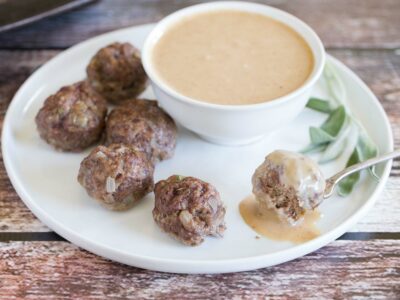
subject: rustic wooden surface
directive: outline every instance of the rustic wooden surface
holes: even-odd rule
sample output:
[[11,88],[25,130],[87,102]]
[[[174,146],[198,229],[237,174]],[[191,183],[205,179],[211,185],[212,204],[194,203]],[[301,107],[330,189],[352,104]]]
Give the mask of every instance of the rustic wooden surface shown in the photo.
[[[324,44],[328,47],[343,48],[379,48],[392,49],[400,47],[399,28],[400,24],[398,0],[282,0],[272,0],[270,1],[253,1],[268,4],[287,11],[299,17],[311,25],[323,39]],[[61,17],[57,16],[32,25],[25,29],[14,32],[6,33],[0,37],[0,45],[4,48],[64,48],[93,36],[118,28],[157,21],[165,15],[183,7],[206,1],[190,0],[122,0],[113,1],[109,0],[75,12],[66,14]]]
[[13,297],[24,297],[49,299],[42,292],[46,291],[56,298],[118,298],[151,299],[155,298],[172,299],[200,298],[205,299],[262,299],[266,296],[285,299],[289,298],[306,299],[335,299],[364,298],[377,299],[390,298],[394,299],[400,295],[399,274],[400,261],[400,240],[373,240],[368,243],[357,241],[339,241],[304,257],[281,265],[250,272],[215,275],[174,275],[147,271],[114,263],[89,253],[65,242],[16,242],[0,245],[0,299],[13,299]]
[[[190,276],[156,273],[125,266],[101,258],[80,249],[63,240],[33,216],[16,194],[10,183],[0,159],[0,299],[41,298],[122,298],[228,298],[263,298],[269,296],[276,298],[320,299],[347,298],[400,299],[400,161],[396,160],[387,186],[373,209],[347,234],[339,240],[310,255],[282,265],[251,272],[224,275]],[[320,35],[330,54],[338,58],[354,70],[369,86],[379,98],[391,121],[396,147],[400,148],[400,0],[394,0],[291,0],[257,1],[266,3],[291,12],[309,23]],[[2,127],[5,112],[13,95],[24,80],[38,67],[67,47],[98,34],[123,27],[155,21],[174,10],[202,1],[142,0],[104,0],[85,8],[38,22],[27,27],[0,34],[0,127]]]

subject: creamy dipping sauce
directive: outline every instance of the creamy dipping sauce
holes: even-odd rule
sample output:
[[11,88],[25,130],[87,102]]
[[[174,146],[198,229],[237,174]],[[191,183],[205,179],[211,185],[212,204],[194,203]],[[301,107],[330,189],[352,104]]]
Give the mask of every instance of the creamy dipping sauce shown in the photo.
[[259,14],[229,10],[203,13],[186,18],[175,24],[164,33],[153,48],[152,58],[156,71],[164,82],[181,94],[201,101],[218,104],[233,105],[240,105],[260,103],[272,100],[285,95],[297,89],[307,80],[313,68],[314,60],[310,47],[300,35],[288,26],[271,18]]
[[274,210],[260,209],[260,204],[256,201],[254,196],[252,195],[242,201],[239,206],[240,213],[244,221],[256,232],[261,235],[274,240],[285,241],[289,241],[297,244],[300,243],[306,242],[315,238],[321,234],[315,224],[320,218],[320,213],[316,209],[312,211],[307,211],[304,216],[304,220],[299,224],[295,226],[292,226],[286,222],[281,221]]
[[317,164],[313,160],[306,156],[293,152],[282,150],[276,150],[267,156],[268,161],[275,166],[282,168],[283,172],[280,176],[280,182],[287,187],[293,187],[306,208],[314,207],[317,202],[319,204],[322,199],[325,186],[325,180],[323,175]]

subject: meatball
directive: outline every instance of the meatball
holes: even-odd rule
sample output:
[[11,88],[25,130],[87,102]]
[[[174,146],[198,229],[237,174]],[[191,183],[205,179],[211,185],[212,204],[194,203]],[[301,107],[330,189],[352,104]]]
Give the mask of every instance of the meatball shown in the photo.
[[78,181],[86,190],[89,195],[102,203],[108,209],[120,211],[129,209],[137,201],[153,190],[154,184],[153,178],[154,168],[153,164],[147,159],[143,152],[136,151],[130,147],[120,144],[115,144],[108,146],[97,146],[81,163],[78,176]]
[[138,150],[145,152],[153,162],[160,161],[172,157],[176,146],[177,130],[176,126],[172,118],[159,107],[156,101],[141,99],[133,99],[126,102],[112,110],[107,120],[105,138],[106,136],[106,144],[121,143],[132,146]]
[[89,82],[94,89],[106,98],[109,102],[117,104],[128,98],[135,97],[145,90],[147,83],[147,76],[143,68],[140,56],[140,51],[128,43],[114,43],[99,50],[91,60],[86,70]]
[[105,125],[105,119],[107,111],[106,103],[104,99],[90,88],[87,82],[82,81],[71,85],[63,87],[55,94],[48,97],[39,111],[35,119],[38,131],[42,139],[59,150],[70,151],[78,151],[86,148],[99,140]]
[[155,206],[153,210],[153,217],[156,223],[166,232],[178,240],[187,245],[194,246],[201,244],[206,236],[222,237],[226,228],[224,220],[225,212],[225,208],[217,190],[210,184],[193,177],[185,177],[174,175],[165,180],[158,182],[155,187]]
[[306,210],[311,210],[318,206],[323,199],[323,195],[325,187],[325,180],[317,164],[310,159],[303,155],[287,151],[278,150],[271,153],[266,157],[264,162],[257,168],[252,178],[253,188],[253,192],[261,208],[274,209],[282,221],[287,222],[294,225],[301,220]]

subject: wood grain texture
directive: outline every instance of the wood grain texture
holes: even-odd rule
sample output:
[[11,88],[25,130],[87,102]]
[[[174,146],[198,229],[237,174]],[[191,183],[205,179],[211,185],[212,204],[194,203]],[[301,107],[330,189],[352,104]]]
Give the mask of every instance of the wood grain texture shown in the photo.
[[[400,148],[400,78],[399,74],[400,66],[400,57],[396,51],[371,51],[335,50],[329,52],[344,62],[356,72],[372,89],[381,101],[391,120],[396,146]],[[6,109],[13,95],[26,78],[37,68],[61,51],[58,50],[45,50],[29,51],[21,50],[15,51],[2,50],[0,54],[0,76],[0,125],[2,123]],[[382,195],[373,210],[354,227],[351,231],[393,232],[400,231],[399,217],[400,213],[400,169],[400,160],[396,160],[392,171],[392,175]],[[32,213],[26,208],[13,189],[5,172],[2,160],[0,160],[0,232],[49,231],[49,229],[34,217]]]
[[277,266],[250,272],[214,275],[179,275],[147,271],[111,262],[64,242],[17,242],[0,244],[0,299],[18,299],[24,297],[31,299],[48,299],[51,294],[52,298],[89,299],[101,299],[106,298],[123,299],[263,299],[268,296],[277,299],[396,299],[400,294],[400,240],[374,240],[372,241],[337,241],[305,257]]
[[[337,0],[333,1],[327,0],[263,0],[258,2],[271,5],[289,12],[299,17],[312,26],[321,37],[326,47],[369,48],[381,48],[392,49],[400,47],[400,17],[400,0]],[[206,1],[194,0],[120,0],[116,2],[111,0],[103,0],[93,5],[62,15],[49,18],[23,28],[0,34],[0,48],[64,48],[96,35],[123,27],[153,22],[174,11],[187,6]]]
[[[274,267],[248,272],[219,275],[180,275],[152,272],[118,264],[89,253],[67,242],[59,241],[47,241],[59,239],[26,208],[13,189],[6,174],[0,152],[0,239],[7,240],[9,236],[26,242],[0,243],[0,299],[180,299],[400,299],[400,200],[400,160],[396,160],[384,192],[373,209],[351,230],[365,233],[347,233],[345,240],[335,241],[320,250],[291,262]],[[389,116],[392,125],[396,147],[400,148],[400,49],[400,11],[400,0],[265,0],[257,2],[265,3],[281,8],[303,19],[316,30],[331,53],[352,68],[370,87],[380,100]],[[0,130],[3,123],[5,111],[18,88],[33,71],[60,51],[51,49],[62,49],[102,33],[123,27],[152,22],[182,7],[205,1],[191,0],[103,0],[94,5],[62,15],[50,18],[20,29],[0,34]],[[26,51],[17,49],[44,49]]]

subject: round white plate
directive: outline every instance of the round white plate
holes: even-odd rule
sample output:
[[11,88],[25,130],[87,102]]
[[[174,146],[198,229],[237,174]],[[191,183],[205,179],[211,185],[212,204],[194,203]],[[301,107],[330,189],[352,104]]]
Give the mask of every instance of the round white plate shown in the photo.
[[[340,236],[370,209],[389,176],[390,162],[377,170],[383,179],[378,183],[366,175],[357,187],[357,191],[347,198],[334,197],[324,202],[320,207],[323,217],[317,224],[323,234],[314,240],[297,245],[287,242],[277,242],[266,238],[256,239],[256,233],[243,222],[238,211],[238,203],[251,192],[250,178],[255,168],[262,162],[265,155],[275,149],[299,150],[308,143],[308,126],[321,124],[326,116],[306,109],[291,125],[255,144],[239,147],[227,147],[214,145],[202,140],[192,133],[180,128],[178,144],[174,157],[157,165],[155,176],[156,182],[173,174],[191,175],[212,183],[217,187],[227,207],[227,230],[223,239],[207,238],[203,244],[197,247],[187,247],[173,240],[156,226],[152,218],[153,194],[148,196],[129,212],[109,212],[86,195],[85,191],[77,182],[76,178],[80,162],[89,152],[75,154],[57,152],[39,138],[33,118],[47,96],[55,92],[62,86],[84,78],[86,64],[98,49],[114,41],[128,41],[140,48],[153,25],[146,25],[119,30],[96,37],[66,50],[37,70],[21,87],[12,101],[5,118],[2,139],[3,157],[8,174],[18,194],[35,215],[44,223],[66,239],[94,253],[122,263],[153,270],[183,273],[216,273],[242,271],[275,265],[302,256],[323,246]],[[333,58],[329,58],[346,84],[349,104],[379,146],[381,152],[392,150],[392,134],[386,115],[376,98],[362,81],[345,66]],[[346,156],[333,163],[321,167],[327,177],[345,166]],[[313,92],[317,96],[324,96],[324,88],[321,81]],[[149,89],[143,96],[152,97],[152,93]]]

